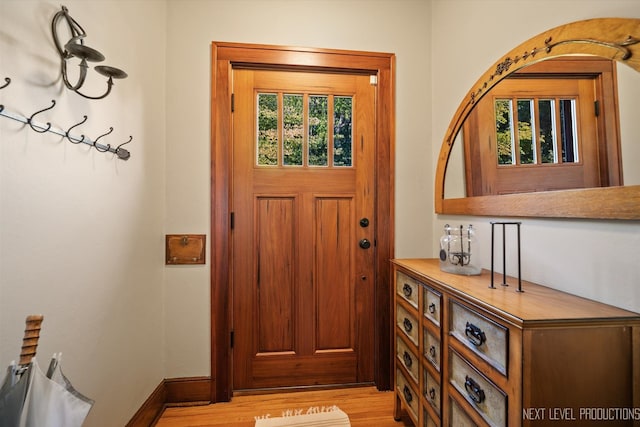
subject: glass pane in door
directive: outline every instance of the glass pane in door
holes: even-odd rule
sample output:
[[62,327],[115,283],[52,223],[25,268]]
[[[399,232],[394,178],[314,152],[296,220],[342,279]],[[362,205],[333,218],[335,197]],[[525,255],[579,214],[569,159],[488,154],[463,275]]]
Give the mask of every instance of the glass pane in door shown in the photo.
[[498,165],[508,165],[515,164],[515,159],[513,155],[515,143],[513,124],[513,116],[512,99],[495,99],[496,134],[497,154]]
[[520,164],[536,164],[535,128],[535,123],[533,109],[533,99],[518,99],[517,103],[518,109],[518,137],[520,152]]
[[557,163],[557,153],[555,141],[555,100],[551,99],[540,99],[538,103],[540,128],[540,141],[541,163]]
[[333,162],[334,166],[352,166],[352,143],[353,107],[353,101],[352,97],[340,96],[335,96],[334,99],[334,149]]
[[303,95],[295,94],[283,94],[283,164],[288,165],[301,166],[303,162],[304,123]]
[[559,101],[560,111],[560,134],[562,150],[562,161],[565,163],[579,162],[576,123],[576,103],[574,99],[562,99]]
[[265,166],[278,164],[278,98],[277,94],[272,94],[260,93],[258,96],[258,109],[257,156],[257,164]]
[[328,96],[311,95],[309,98],[309,115],[308,138],[308,164],[311,166],[327,166],[328,158]]

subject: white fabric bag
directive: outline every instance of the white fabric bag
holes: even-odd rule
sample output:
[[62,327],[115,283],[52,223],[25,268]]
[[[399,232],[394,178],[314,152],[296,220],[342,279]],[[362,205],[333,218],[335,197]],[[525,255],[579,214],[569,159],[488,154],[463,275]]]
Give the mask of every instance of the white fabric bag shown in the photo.
[[52,371],[51,380],[42,372],[34,357],[31,363],[31,375],[30,382],[20,421],[19,427],[81,427],[88,414],[94,402],[76,391],[61,371],[58,361],[55,355],[56,365]]

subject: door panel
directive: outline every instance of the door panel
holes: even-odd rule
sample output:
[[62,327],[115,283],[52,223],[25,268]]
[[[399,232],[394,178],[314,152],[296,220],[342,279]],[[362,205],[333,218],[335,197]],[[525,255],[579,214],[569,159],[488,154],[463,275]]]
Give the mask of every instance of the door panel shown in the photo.
[[[293,338],[294,326],[290,320],[294,318],[294,305],[295,292],[293,271],[287,267],[296,263],[293,221],[296,203],[294,197],[271,198],[259,196],[256,200],[256,210],[257,260],[259,292],[256,296],[258,314],[257,331],[259,337],[258,352],[261,353],[294,351],[294,342]],[[270,232],[278,229],[278,233]]]
[[[235,340],[233,351],[233,389],[244,389],[366,382],[373,382],[374,264],[375,246],[363,250],[357,243],[362,239],[375,240],[373,163],[374,159],[374,89],[367,76],[274,71],[234,70],[233,159],[232,203],[235,221],[232,237],[233,325]],[[299,125],[283,126],[282,100],[291,93],[304,102],[318,95],[327,96],[327,166],[313,166],[309,160],[311,141],[309,107],[304,107],[304,118],[289,121]],[[279,149],[269,151],[270,164],[261,164],[259,160],[258,127],[258,94],[277,94],[278,126],[266,130]],[[346,121],[352,128],[350,134],[353,159],[348,167],[333,163],[333,153],[344,148],[333,140],[345,137],[344,127],[340,134],[331,131]],[[301,146],[302,160],[299,166],[284,165],[286,145],[281,141],[294,135]],[[352,99],[353,111],[338,117],[334,106],[340,97]],[[370,226],[360,227],[359,218],[369,218]]]
[[354,232],[353,197],[343,198],[315,197],[315,217],[317,222],[315,235],[315,261],[316,283],[324,285],[317,288],[316,307],[316,334],[317,338],[316,351],[346,349],[354,348],[352,321],[354,315],[353,310],[353,272]]

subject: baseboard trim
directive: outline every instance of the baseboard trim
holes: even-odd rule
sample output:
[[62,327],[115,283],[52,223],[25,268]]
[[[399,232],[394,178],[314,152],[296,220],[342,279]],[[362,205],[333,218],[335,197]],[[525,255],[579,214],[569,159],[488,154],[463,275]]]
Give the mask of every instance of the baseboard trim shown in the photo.
[[157,419],[162,413],[166,399],[166,395],[165,380],[163,380],[150,395],[126,425],[126,427],[148,427],[154,425]]
[[155,425],[162,413],[165,407],[172,406],[189,406],[209,404],[211,396],[211,381],[210,377],[188,377],[186,378],[178,378],[164,379],[160,383],[138,410],[127,424],[126,427],[147,427]]
[[167,393],[165,403],[172,406],[192,405],[203,404],[209,404],[211,400],[211,381],[210,377],[189,377],[187,378],[179,378],[165,379],[164,384]]

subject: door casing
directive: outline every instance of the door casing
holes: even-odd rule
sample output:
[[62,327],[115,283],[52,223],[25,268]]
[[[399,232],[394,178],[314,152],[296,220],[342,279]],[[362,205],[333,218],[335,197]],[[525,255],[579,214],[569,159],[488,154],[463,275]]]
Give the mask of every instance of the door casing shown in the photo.
[[376,112],[375,161],[376,201],[375,212],[377,227],[374,243],[376,276],[375,291],[375,318],[373,327],[378,333],[375,340],[376,360],[374,370],[375,383],[380,390],[390,390],[393,361],[392,330],[392,280],[389,260],[393,258],[394,250],[395,79],[395,54],[386,53],[219,42],[213,42],[211,48],[211,232],[210,246],[211,264],[211,402],[229,401],[232,395],[231,320],[231,237],[232,217],[230,207],[232,168],[232,69],[234,65],[264,69],[371,73],[376,76]]

